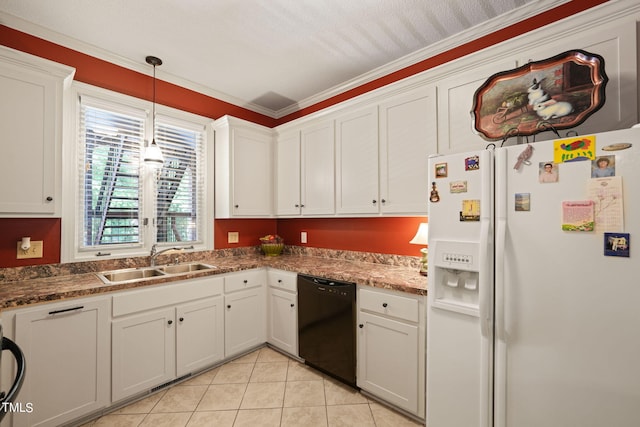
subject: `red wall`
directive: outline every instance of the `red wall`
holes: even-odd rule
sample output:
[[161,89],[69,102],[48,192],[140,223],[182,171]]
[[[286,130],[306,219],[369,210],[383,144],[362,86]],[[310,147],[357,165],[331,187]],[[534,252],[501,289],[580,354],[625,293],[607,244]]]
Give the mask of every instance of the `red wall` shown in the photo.
[[[279,119],[275,119],[223,101],[161,80],[157,80],[157,103],[215,119],[227,114],[269,127],[273,127],[312,113],[373,90],[517,36],[606,2],[608,0],[572,0],[551,10],[410,66]],[[227,243],[227,231],[240,231],[240,245],[245,246],[256,244],[260,236],[277,232],[283,236],[288,243],[299,244],[300,230],[309,232],[309,246],[362,251],[414,255],[416,250],[406,242],[414,233],[421,218],[374,218],[354,219],[333,218],[317,219],[215,220],[215,248],[224,248],[236,246]],[[5,26],[0,24],[0,44],[76,68],[75,80],[147,100],[152,100],[152,76],[136,72]],[[0,219],[0,267],[56,263],[60,261],[60,218],[47,219]],[[15,242],[24,235],[29,235],[34,240],[44,240],[44,259],[15,260]]]
[[[61,218],[4,218],[0,220],[0,267],[13,267],[31,265],[47,264],[58,263],[60,259]],[[43,258],[25,259],[16,259],[17,251],[17,243],[23,237],[30,237],[32,241],[43,241]]]

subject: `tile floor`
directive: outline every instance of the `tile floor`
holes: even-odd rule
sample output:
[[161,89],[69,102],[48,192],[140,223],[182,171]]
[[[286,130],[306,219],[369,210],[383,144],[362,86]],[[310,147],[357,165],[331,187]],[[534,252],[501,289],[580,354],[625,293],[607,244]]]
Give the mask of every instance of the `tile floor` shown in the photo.
[[264,347],[251,353],[101,417],[82,427],[117,426],[149,426],[194,427],[198,426],[233,427],[248,426],[253,427],[286,426],[307,427],[322,426],[326,427],[341,426],[411,427],[423,425],[369,399],[360,393],[268,347]]

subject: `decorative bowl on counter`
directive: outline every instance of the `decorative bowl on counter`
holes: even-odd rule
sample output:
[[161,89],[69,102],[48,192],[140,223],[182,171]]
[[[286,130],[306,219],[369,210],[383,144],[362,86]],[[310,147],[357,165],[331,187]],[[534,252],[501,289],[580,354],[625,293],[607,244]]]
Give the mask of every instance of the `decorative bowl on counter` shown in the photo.
[[276,235],[267,235],[259,239],[261,243],[261,248],[263,252],[266,256],[276,256],[280,255],[284,247],[284,241],[280,236]]

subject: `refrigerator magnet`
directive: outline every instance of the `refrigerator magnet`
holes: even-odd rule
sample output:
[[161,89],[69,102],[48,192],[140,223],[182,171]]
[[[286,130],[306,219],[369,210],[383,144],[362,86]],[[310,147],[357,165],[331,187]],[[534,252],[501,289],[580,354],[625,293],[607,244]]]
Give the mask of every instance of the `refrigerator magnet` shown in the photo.
[[558,166],[551,161],[545,162],[539,162],[539,170],[538,174],[540,183],[553,183],[558,182]]
[[480,200],[462,200],[462,210],[460,213],[460,222],[475,221],[480,221]]
[[479,156],[470,156],[472,157],[465,158],[465,171],[478,170],[479,170],[480,165],[479,164]]
[[516,193],[515,196],[515,211],[530,211],[530,193]]
[[466,193],[467,191],[467,181],[454,181],[449,184],[451,193]]
[[591,200],[585,200],[581,201],[562,201],[562,231],[594,231],[594,202]]
[[430,202],[435,203],[440,201],[440,199],[438,191],[436,186],[436,182],[432,182],[432,189],[430,193],[430,199],[429,197]]
[[600,156],[596,159],[592,161],[591,176],[592,178],[596,178],[609,177],[615,176],[615,157],[613,154],[608,156]]
[[447,163],[437,163],[435,166],[435,177],[438,178],[443,178],[448,176],[448,172],[447,171],[448,167]]
[[595,160],[596,143],[595,136],[584,136],[573,138],[568,138],[554,141],[554,163],[575,162],[573,161]]
[[608,256],[629,257],[630,245],[630,233],[604,233],[604,255]]

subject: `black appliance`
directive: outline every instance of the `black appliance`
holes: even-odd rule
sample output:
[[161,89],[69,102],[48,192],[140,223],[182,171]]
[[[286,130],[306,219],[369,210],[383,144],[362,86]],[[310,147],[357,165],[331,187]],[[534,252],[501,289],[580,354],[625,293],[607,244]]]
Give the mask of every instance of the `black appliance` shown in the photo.
[[16,372],[16,376],[13,383],[8,392],[0,392],[0,422],[9,410],[11,406],[7,403],[12,403],[21,388],[24,378],[26,365],[24,355],[19,346],[9,339],[3,336],[2,331],[2,326],[0,323],[0,340],[1,344],[0,351],[0,356],[6,350],[11,352],[16,361],[17,367]]
[[298,291],[298,316],[299,354],[306,364],[315,368],[351,386],[356,387],[356,335],[355,331],[356,321],[356,288],[355,283],[343,282],[317,277],[299,274],[297,279]]

